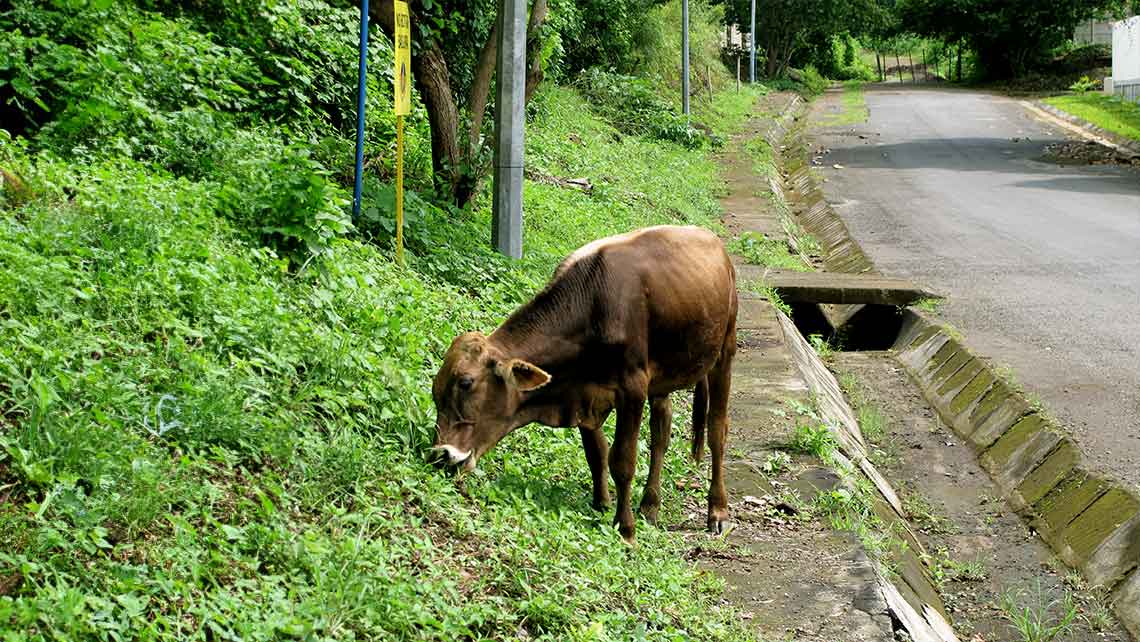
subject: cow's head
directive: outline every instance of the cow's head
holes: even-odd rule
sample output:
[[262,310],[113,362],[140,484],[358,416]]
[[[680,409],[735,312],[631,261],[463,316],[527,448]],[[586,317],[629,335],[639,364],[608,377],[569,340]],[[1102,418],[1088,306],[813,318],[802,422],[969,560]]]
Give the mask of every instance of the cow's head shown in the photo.
[[518,410],[524,395],[547,384],[552,377],[537,366],[505,354],[482,334],[473,332],[462,335],[454,340],[433,383],[433,397],[437,411],[437,434],[434,450],[445,457],[449,464],[473,470],[479,458],[524,421],[519,421]]

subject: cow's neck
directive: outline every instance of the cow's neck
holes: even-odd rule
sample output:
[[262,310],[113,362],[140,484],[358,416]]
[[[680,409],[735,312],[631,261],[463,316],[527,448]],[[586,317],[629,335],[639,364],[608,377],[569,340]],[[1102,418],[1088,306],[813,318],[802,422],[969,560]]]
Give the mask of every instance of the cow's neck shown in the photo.
[[579,357],[588,339],[590,301],[573,273],[555,280],[529,302],[517,310],[490,336],[506,357],[522,359],[539,367],[554,375]]

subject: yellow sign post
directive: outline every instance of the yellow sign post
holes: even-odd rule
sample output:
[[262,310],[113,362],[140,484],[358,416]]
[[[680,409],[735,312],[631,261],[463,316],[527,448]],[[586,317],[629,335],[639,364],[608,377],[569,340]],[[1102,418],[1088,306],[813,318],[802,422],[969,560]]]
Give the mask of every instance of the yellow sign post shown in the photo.
[[404,219],[403,204],[404,199],[403,188],[404,135],[403,128],[404,116],[410,113],[411,101],[410,69],[411,49],[410,22],[408,6],[406,0],[394,0],[394,111],[396,118],[397,135],[396,166],[396,258],[399,265],[403,266],[403,223]]

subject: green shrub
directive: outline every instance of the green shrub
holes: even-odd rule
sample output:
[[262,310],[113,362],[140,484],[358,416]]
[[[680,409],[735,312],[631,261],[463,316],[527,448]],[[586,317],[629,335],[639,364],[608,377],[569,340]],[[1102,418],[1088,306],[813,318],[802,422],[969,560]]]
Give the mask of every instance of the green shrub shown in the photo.
[[619,130],[628,134],[648,136],[653,139],[677,143],[688,148],[699,148],[705,141],[703,133],[691,126],[684,117],[675,113],[673,107],[659,96],[650,82],[641,78],[613,73],[594,68],[581,73],[576,84],[588,99],[591,107]]
[[1099,89],[1101,85],[1101,81],[1092,80],[1086,74],[1069,86],[1069,89],[1075,93],[1080,94],[1084,94],[1091,90]]

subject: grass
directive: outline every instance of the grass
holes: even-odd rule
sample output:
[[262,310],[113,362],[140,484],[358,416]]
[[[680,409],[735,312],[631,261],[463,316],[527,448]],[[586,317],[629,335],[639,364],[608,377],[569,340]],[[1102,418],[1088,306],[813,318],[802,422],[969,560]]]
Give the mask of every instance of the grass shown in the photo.
[[903,508],[906,516],[924,532],[938,534],[947,534],[955,532],[955,528],[951,521],[943,515],[930,501],[926,496],[916,490],[907,494],[903,501]]
[[924,298],[914,303],[913,307],[932,314],[937,314],[946,302],[945,299],[937,298]]
[[810,424],[801,424],[797,426],[787,447],[789,451],[802,454],[806,454],[814,456],[825,462],[829,462],[832,454],[838,446],[829,429],[824,425]]
[[[485,249],[490,216],[485,195],[469,212],[428,211],[408,232],[408,268],[396,268],[386,245],[355,238],[333,240],[327,258],[298,273],[215,214],[210,183],[175,177],[128,159],[70,163],[50,155],[36,156],[0,135],[0,163],[22,175],[32,196],[0,212],[0,483],[9,500],[0,505],[0,617],[9,639],[419,639],[748,639],[732,611],[719,603],[722,581],[684,561],[684,539],[666,529],[638,528],[639,549],[626,549],[609,525],[611,516],[589,509],[589,478],[575,432],[532,428],[514,433],[481,461],[480,471],[459,485],[422,461],[432,429],[431,378],[451,338],[463,330],[489,330],[544,281],[564,254],[595,237],[657,223],[691,223],[716,228],[715,165],[703,152],[632,136],[618,137],[569,88],[543,88],[527,131],[528,162],[553,175],[592,177],[593,194],[527,183],[526,259],[509,263]],[[681,491],[665,483],[662,522],[680,522]],[[700,477],[681,449],[673,449],[666,462],[667,475]],[[687,418],[678,410],[676,430],[683,435]],[[648,462],[639,458],[639,484]]]
[[863,89],[863,82],[859,80],[844,81],[844,89],[841,102],[842,110],[836,114],[830,114],[821,120],[821,125],[826,127],[849,126],[865,122],[870,116]]
[[985,565],[980,559],[966,562],[957,561],[950,557],[949,553],[946,549],[940,548],[934,556],[927,556],[924,561],[931,570],[932,577],[937,585],[941,588],[949,581],[966,582],[977,582],[984,581],[987,576]]
[[821,360],[827,361],[834,355],[836,348],[832,345],[830,341],[821,334],[809,334],[808,341]]
[[1038,582],[1034,589],[1023,588],[1015,591],[1008,591],[1002,595],[998,606],[1000,615],[1005,619],[1022,642],[1050,642],[1066,635],[1073,629],[1078,613],[1077,606],[1068,591],[1061,596],[1054,596]]
[[1083,93],[1058,96],[1046,99],[1045,102],[1097,126],[1140,143],[1140,104],[1125,101],[1117,97],[1112,97],[1097,93]]
[[728,244],[729,251],[742,257],[750,264],[764,266],[772,269],[798,271],[807,271],[811,268],[798,256],[792,253],[787,243],[756,232],[745,232],[730,240]]
[[765,178],[773,178],[776,174],[776,162],[773,150],[771,144],[762,136],[756,136],[743,143],[742,148],[746,155],[752,160],[754,173]]

